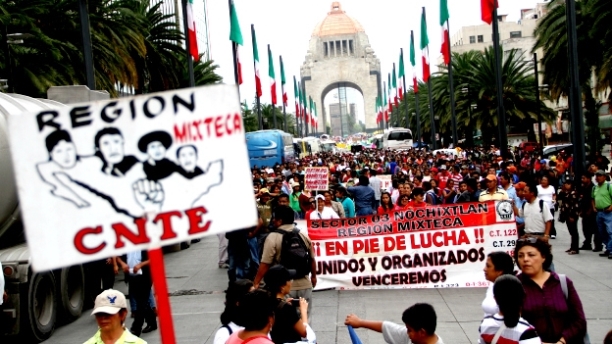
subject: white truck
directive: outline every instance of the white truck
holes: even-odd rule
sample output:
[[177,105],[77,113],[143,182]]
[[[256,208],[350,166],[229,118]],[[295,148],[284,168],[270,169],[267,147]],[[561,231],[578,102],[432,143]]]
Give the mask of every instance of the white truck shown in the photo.
[[[84,307],[93,300],[91,294],[97,289],[91,286],[87,278],[90,268],[88,264],[71,266],[56,270],[34,273],[30,266],[30,253],[25,241],[23,226],[20,219],[19,205],[8,141],[8,131],[7,120],[9,116],[29,112],[33,112],[64,106],[60,102],[43,99],[36,99],[21,95],[0,93],[0,258],[6,283],[5,287],[9,299],[3,304],[3,311],[0,315],[0,343],[10,336],[21,335],[38,342],[50,337],[58,323],[66,323],[80,316]],[[91,90],[84,86],[51,87],[48,93],[49,98],[57,99],[65,103],[73,103],[108,98],[108,93]]]

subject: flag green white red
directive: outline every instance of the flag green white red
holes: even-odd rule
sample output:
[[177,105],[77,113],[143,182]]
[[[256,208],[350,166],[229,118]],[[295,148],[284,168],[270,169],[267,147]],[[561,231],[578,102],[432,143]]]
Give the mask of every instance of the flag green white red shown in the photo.
[[393,103],[392,90],[391,77],[391,73],[388,73],[387,91],[388,101],[387,106],[388,104],[388,116],[391,116],[391,114],[393,110]]
[[[387,97],[388,93],[387,90],[387,86],[385,82],[383,82],[383,106],[387,108],[387,104],[389,104],[389,108],[391,104],[387,102]],[[388,123],[390,114],[390,112],[388,108],[384,110],[384,121]]]
[[282,56],[279,56],[280,65],[281,79],[281,83],[282,101],[285,108],[288,104],[288,98],[286,88],[286,81],[284,69],[284,65],[283,61]]
[[257,43],[256,36],[254,28],[254,25],[251,25],[252,39],[253,50],[254,66],[255,73],[256,91],[257,97],[261,97],[262,95],[262,89],[260,76],[259,69],[259,57]]
[[392,93],[394,96],[394,102],[396,107],[399,107],[399,101],[397,85],[397,80],[395,67],[395,63],[394,62],[393,67],[392,84],[393,88]]
[[188,37],[190,45],[190,53],[195,61],[199,61],[200,57],[199,56],[199,52],[197,44],[197,39],[195,21],[193,7],[193,0],[188,0],[186,6],[188,29]]
[[400,100],[403,100],[405,90],[403,90],[403,83],[405,83],[405,75],[404,64],[403,49],[401,49],[400,52],[400,57],[398,71],[398,78],[399,86],[398,84],[399,90],[399,96]]
[[481,16],[482,20],[488,24],[491,24],[493,20],[493,14],[494,10],[498,7],[498,3],[497,0],[481,0]]
[[300,97],[298,85],[296,79],[295,75],[293,78],[294,88],[294,95],[295,109],[295,113],[296,119],[300,118],[300,110],[299,101]]
[[379,125],[382,120],[382,109],[380,96],[377,96],[376,99],[376,108],[375,110],[377,114],[376,121],[377,125],[378,123]]
[[412,30],[411,29],[411,33],[410,54],[410,59],[412,67],[413,73],[413,90],[415,94],[418,93],[418,81],[416,69],[416,56],[414,38],[414,34]]
[[269,67],[268,65],[269,71],[270,85],[271,99],[272,105],[276,106],[277,102],[277,94],[275,76],[274,66],[272,54],[270,47],[270,45],[268,45],[268,53]]
[[422,10],[421,25],[421,34],[420,47],[422,51],[422,58],[423,80],[424,82],[428,82],[430,75],[430,71],[429,48],[429,41],[427,31],[425,7],[424,6]]
[[241,85],[243,83],[242,74],[242,68],[241,63],[239,57],[238,45],[243,45],[243,38],[240,27],[239,22],[236,11],[233,1],[230,1],[230,39],[233,43],[233,48],[235,52],[235,66],[236,70],[235,71],[238,85]]
[[449,65],[451,58],[450,44],[449,25],[449,19],[450,17],[448,7],[447,0],[440,0],[440,22],[442,29],[442,39],[441,52],[444,58],[444,64]]

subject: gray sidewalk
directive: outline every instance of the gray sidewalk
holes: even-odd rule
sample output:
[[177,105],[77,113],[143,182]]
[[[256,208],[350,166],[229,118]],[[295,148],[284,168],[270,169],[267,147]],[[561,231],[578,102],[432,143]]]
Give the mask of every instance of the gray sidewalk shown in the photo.
[[[363,318],[395,321],[401,324],[401,312],[415,302],[428,302],[435,307],[438,317],[438,333],[447,344],[477,343],[478,327],[483,315],[480,306],[485,293],[485,288],[455,289],[383,290],[345,291],[328,290],[314,293],[312,326],[316,333],[320,344],[337,343],[350,343],[346,327],[342,324],[347,313],[354,313]],[[227,281],[226,270],[217,269],[217,237],[213,236],[204,239],[187,250],[165,255],[166,267],[174,317],[174,325],[178,343],[213,343],[214,333],[220,327],[219,316],[223,309],[224,291]],[[574,281],[584,306],[592,343],[602,343],[605,335],[612,327],[612,261],[601,257],[590,251],[571,256],[563,252],[569,247],[569,235],[564,225],[557,224],[559,238],[551,240],[554,250],[554,260],[557,271],[566,274]],[[96,331],[95,319],[86,314],[73,323],[59,328],[47,343],[82,343]],[[370,331],[356,330],[364,343],[384,343],[382,335]],[[159,331],[141,336],[150,343],[160,343]],[[127,292],[124,282],[117,282],[116,288]]]

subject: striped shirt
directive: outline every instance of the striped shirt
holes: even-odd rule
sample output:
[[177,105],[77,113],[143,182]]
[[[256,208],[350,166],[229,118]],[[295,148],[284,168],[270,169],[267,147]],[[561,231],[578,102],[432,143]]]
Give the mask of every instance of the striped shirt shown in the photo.
[[[540,344],[542,343],[534,327],[530,325],[527,321],[522,318],[520,318],[516,326],[512,328],[505,328],[498,339],[497,344]],[[503,316],[496,314],[484,318],[479,328],[480,337],[478,343],[481,344],[490,344],[503,323]]]

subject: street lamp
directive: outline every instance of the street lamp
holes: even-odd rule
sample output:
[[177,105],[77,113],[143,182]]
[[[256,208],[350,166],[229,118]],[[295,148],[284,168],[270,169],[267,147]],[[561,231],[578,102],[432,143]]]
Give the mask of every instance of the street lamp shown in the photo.
[[[14,33],[8,34],[7,32],[6,36],[7,40],[6,39],[7,47],[7,55],[10,78],[11,85],[10,86],[11,91],[13,92],[15,91],[14,86],[14,80],[12,60],[11,53],[11,45],[18,44],[23,44],[25,39],[34,37],[34,35],[29,33]],[[9,86],[9,80],[5,80],[6,83],[3,89],[7,89]]]

